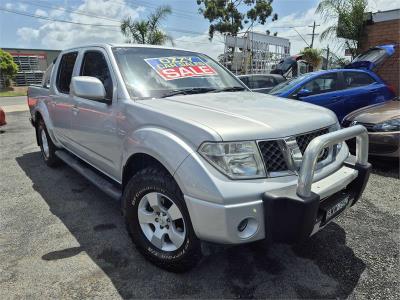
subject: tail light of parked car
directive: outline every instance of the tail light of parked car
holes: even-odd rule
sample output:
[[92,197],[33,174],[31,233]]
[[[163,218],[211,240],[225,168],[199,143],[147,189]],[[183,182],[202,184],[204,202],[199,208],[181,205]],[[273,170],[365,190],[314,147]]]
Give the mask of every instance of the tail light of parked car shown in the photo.
[[5,113],[1,108],[0,106],[0,126],[5,125],[6,125]]
[[395,96],[396,92],[396,91],[393,85],[389,85],[389,83],[387,86],[390,92],[392,92]]

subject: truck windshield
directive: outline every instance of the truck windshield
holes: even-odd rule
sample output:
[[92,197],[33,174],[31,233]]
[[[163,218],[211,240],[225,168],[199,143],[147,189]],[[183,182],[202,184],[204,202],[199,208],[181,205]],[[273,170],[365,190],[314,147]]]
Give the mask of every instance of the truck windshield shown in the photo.
[[139,47],[114,47],[113,52],[122,75],[128,90],[132,98],[157,98],[183,94],[189,94],[211,92],[247,90],[240,82],[240,81],[223,69],[222,67],[209,57],[199,53],[188,51],[170,49]]

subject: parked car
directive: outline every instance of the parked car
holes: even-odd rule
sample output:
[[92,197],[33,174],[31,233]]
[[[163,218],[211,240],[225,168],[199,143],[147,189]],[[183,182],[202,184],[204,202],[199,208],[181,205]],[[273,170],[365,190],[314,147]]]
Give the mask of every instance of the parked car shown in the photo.
[[276,65],[274,69],[271,70],[271,74],[278,74],[282,76],[287,79],[299,76],[302,74],[306,73],[311,72],[313,68],[310,65],[307,61],[303,60],[303,55],[301,54],[297,54],[292,56],[287,57],[282,60]]
[[249,74],[247,75],[241,75],[237,76],[246,86],[254,92],[267,93],[275,86],[282,82],[286,80],[282,75],[274,74]]
[[[33,86],[28,88],[28,100],[31,118],[44,161],[49,167],[54,167],[62,160],[113,198],[121,202],[122,212],[130,234],[140,252],[148,259],[160,267],[173,271],[183,271],[195,266],[201,256],[201,240],[227,244],[248,243],[263,239],[291,243],[305,239],[319,231],[359,199],[369,177],[367,130],[361,126],[341,129],[336,117],[331,111],[311,104],[278,99],[270,95],[251,93],[238,79],[209,57],[197,52],[152,46],[100,44],[61,51],[52,70],[48,70],[41,86]],[[351,156],[344,140],[359,136],[361,141],[356,158]]]
[[286,98],[296,99],[326,107],[334,111],[340,122],[344,116],[357,109],[370,105],[387,101],[391,99],[395,96],[395,89],[387,84],[372,70],[395,52],[394,44],[372,48],[355,58],[345,69],[337,69],[307,73],[300,76],[284,82],[271,89],[270,94]]
[[6,125],[6,119],[4,110],[0,107],[0,126]]
[[[382,103],[369,106],[355,111],[346,116],[343,120],[342,125],[344,127],[348,127],[356,125],[362,125],[367,128],[369,136],[369,155],[396,158],[400,158],[400,102],[398,97],[392,100]],[[349,149],[355,150],[355,140],[348,140]]]

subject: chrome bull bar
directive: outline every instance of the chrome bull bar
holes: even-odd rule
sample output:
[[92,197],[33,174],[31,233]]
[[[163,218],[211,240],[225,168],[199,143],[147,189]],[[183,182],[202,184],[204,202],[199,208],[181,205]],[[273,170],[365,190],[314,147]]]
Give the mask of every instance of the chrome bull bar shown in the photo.
[[296,194],[301,197],[307,197],[311,196],[311,188],[313,181],[315,169],[317,162],[319,153],[325,148],[352,138],[356,137],[356,163],[364,166],[368,164],[368,134],[366,128],[360,125],[356,125],[351,127],[328,133],[317,137],[312,140],[307,147],[303,155],[302,164],[299,173],[298,184]]

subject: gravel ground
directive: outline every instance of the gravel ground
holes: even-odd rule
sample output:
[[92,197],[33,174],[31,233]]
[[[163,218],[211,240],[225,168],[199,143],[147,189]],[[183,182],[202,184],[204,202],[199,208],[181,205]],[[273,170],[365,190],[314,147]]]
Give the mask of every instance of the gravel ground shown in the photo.
[[8,125],[1,128],[0,143],[0,299],[41,298],[145,298],[323,298],[400,299],[399,280],[399,192],[398,162],[374,162],[374,171],[363,197],[358,204],[305,243],[294,246],[256,244],[232,247],[208,245],[203,246],[207,254],[197,269],[185,274],[173,274],[160,270],[143,259],[132,244],[124,228],[118,205],[67,166],[51,170],[44,165],[34,139],[34,131],[28,121],[28,112],[16,112],[7,114]]

